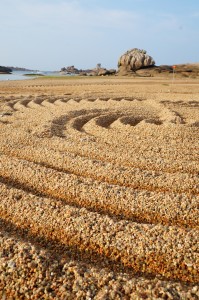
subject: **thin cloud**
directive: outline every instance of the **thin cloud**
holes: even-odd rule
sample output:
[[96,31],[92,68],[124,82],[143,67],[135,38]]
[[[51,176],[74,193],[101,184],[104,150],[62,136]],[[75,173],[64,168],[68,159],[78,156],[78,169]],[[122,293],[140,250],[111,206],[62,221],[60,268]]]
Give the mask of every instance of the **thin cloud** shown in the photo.
[[46,26],[53,26],[59,30],[65,30],[66,32],[87,29],[91,30],[97,28],[106,29],[125,30],[132,33],[139,30],[140,34],[144,34],[144,31],[150,29],[171,29],[179,26],[177,19],[174,15],[158,14],[154,15],[153,11],[149,12],[143,11],[142,13],[135,10],[108,9],[96,7],[89,8],[85,8],[82,6],[80,1],[55,1],[41,2],[36,0],[28,2],[24,0],[3,0],[3,6],[1,12],[5,7],[7,2],[7,6],[14,5],[15,9],[15,17],[11,14],[10,19],[4,18],[0,22],[8,26],[14,22],[16,26],[25,24],[28,27],[41,25]]
[[90,26],[94,27],[119,28],[126,28],[133,23],[138,22],[142,17],[140,14],[126,11],[125,10],[107,9],[95,8],[85,9],[76,1],[74,2],[46,3],[31,3],[23,2],[23,5],[21,7],[21,13],[27,18],[31,21],[42,21],[42,19],[45,23],[52,22],[56,22],[57,25],[66,25],[70,27],[70,25],[80,26],[85,27]]

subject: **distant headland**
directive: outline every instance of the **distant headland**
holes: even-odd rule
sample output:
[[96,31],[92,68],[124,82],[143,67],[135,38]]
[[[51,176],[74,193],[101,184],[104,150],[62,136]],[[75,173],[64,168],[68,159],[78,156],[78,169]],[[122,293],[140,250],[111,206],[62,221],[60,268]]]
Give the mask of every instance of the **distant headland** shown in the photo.
[[11,74],[12,73],[12,69],[7,67],[0,66],[0,74]]
[[0,66],[0,74],[10,74],[14,71],[34,71],[26,68],[9,66],[10,67],[6,66]]
[[20,67],[16,67],[10,66],[12,67],[7,67],[9,68],[13,71],[33,71],[33,70],[25,68]]

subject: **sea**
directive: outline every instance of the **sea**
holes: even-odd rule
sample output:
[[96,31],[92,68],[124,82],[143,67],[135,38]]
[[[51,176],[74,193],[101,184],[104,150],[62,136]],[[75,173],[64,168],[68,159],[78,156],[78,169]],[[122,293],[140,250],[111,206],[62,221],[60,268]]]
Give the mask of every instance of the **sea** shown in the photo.
[[[36,72],[32,71],[13,71],[12,74],[0,74],[0,81],[18,80],[25,80],[29,79],[30,80],[32,78],[36,78],[37,76],[37,75],[33,76],[25,76],[25,74],[36,74]],[[38,72],[38,76],[41,74],[51,76],[49,75],[54,75],[59,76],[59,72],[45,71],[40,71],[42,72]]]

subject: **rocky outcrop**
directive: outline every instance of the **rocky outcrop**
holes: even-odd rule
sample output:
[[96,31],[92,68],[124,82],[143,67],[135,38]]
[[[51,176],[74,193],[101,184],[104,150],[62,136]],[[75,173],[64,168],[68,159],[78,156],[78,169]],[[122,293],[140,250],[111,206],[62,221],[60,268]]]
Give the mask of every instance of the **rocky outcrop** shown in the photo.
[[121,75],[126,75],[135,73],[138,70],[143,68],[147,68],[155,65],[155,62],[151,56],[149,56],[145,50],[141,50],[137,48],[132,48],[134,49],[129,50],[120,57],[118,63],[118,69],[119,67],[118,73]]
[[62,73],[73,74],[79,74],[80,70],[78,70],[78,69],[74,67],[74,65],[70,66],[62,68],[60,72]]
[[176,64],[174,70],[172,65],[164,65],[148,67],[147,69],[140,69],[135,72],[136,76],[146,76],[146,74],[149,76],[168,77],[168,78],[172,76],[173,72],[175,72],[175,77],[178,78],[199,78],[199,64],[197,63],[195,64]]
[[101,68],[97,70],[97,76],[101,76],[114,75],[116,74],[116,70],[115,69],[111,69],[109,70],[105,68]]
[[93,76],[101,76],[114,75],[116,74],[116,70],[115,69],[111,69],[109,70],[105,68],[97,67],[98,68],[84,70],[80,69],[80,70],[76,68],[73,66],[68,66],[70,67],[65,67],[61,69],[60,73],[65,74],[74,74],[82,76],[88,76],[86,75]]
[[4,74],[10,74],[12,71],[12,69],[6,67],[0,66],[0,75],[1,73]]
[[181,77],[194,78],[198,78],[199,76],[199,63],[194,63],[196,64],[179,64],[175,66],[175,73],[178,77],[179,74]]

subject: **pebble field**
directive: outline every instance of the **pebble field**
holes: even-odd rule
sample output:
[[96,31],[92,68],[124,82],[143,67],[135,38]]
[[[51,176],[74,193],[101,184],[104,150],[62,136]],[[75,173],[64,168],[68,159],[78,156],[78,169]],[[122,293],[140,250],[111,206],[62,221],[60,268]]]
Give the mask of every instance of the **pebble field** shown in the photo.
[[126,299],[199,299],[199,80],[177,80],[174,84],[170,79],[106,77],[102,78],[60,79],[37,79],[22,81],[0,82],[0,299],[86,299],[109,300]]

